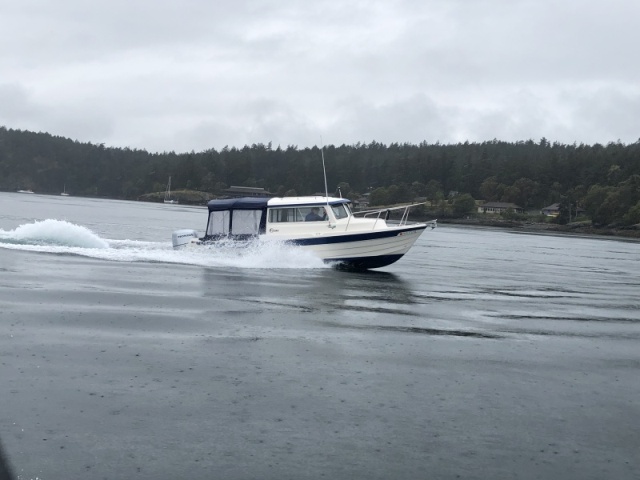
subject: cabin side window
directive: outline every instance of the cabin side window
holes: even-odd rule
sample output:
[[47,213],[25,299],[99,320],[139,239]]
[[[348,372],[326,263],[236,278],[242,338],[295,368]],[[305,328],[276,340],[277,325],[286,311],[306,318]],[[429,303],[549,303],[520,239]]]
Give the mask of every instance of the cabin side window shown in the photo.
[[295,221],[295,208],[278,208],[276,209],[269,209],[269,223],[291,222]]
[[292,207],[290,208],[280,208],[270,209],[269,214],[269,220],[271,223],[292,222],[300,222],[304,221],[304,217],[301,212],[301,209],[296,207]]
[[282,208],[273,208],[269,209],[269,223],[294,222],[301,222],[310,221],[312,216],[314,221],[326,220],[326,213],[324,205],[313,205],[309,206],[305,206]]
[[262,210],[234,210],[233,217],[232,233],[235,235],[258,235],[259,233],[260,222],[262,214]]
[[230,215],[230,211],[227,210],[223,211],[216,211],[210,212],[208,225],[206,235],[226,235],[229,233]]

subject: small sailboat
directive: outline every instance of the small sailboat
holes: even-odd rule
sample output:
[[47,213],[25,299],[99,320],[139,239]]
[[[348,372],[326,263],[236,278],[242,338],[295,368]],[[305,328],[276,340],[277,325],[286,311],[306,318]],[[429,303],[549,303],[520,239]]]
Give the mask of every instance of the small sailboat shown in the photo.
[[59,195],[64,196],[69,196],[69,193],[66,192],[66,184],[64,184],[63,188],[63,192]]
[[171,204],[175,204],[179,202],[175,199],[171,199],[171,176],[169,176],[169,178],[164,198],[164,203]]

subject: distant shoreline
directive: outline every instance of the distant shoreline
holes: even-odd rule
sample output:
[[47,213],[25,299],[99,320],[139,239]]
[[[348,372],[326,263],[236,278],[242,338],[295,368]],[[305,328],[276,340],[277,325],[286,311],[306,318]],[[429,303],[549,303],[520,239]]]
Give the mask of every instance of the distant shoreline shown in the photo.
[[567,234],[573,235],[623,238],[635,240],[640,240],[640,228],[635,227],[617,228],[603,227],[597,228],[583,222],[572,223],[565,225],[550,223],[540,223],[528,221],[507,220],[499,219],[460,218],[460,219],[445,218],[438,219],[438,223],[454,225],[512,229],[530,233]]
[[[564,225],[552,223],[544,223],[522,220],[510,220],[504,219],[498,215],[487,218],[483,217],[457,218],[438,218],[436,214],[427,214],[416,220],[421,221],[436,218],[440,224],[520,230],[524,233],[555,234],[564,234],[580,236],[590,236],[602,238],[613,238],[640,241],[640,226],[622,227],[595,227],[586,222],[576,222]],[[206,206],[208,200],[216,196],[204,192],[189,190],[179,190],[174,193],[182,206]],[[79,195],[75,198],[89,198],[109,200],[139,201],[153,203],[162,203],[164,192],[155,192],[142,195],[135,199],[130,199],[110,197],[88,196]],[[60,194],[42,192],[41,195],[59,196]],[[14,191],[5,191],[1,193],[17,193]]]

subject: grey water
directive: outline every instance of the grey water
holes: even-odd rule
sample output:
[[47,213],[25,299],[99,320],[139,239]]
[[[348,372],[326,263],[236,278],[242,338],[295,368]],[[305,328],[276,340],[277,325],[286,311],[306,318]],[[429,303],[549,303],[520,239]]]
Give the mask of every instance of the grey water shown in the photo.
[[523,234],[516,231],[444,226],[425,232],[405,258],[387,268],[361,273],[338,271],[290,247],[267,245],[239,252],[232,248],[172,251],[170,237],[175,228],[205,229],[206,209],[200,207],[10,193],[0,194],[0,442],[16,478],[51,480],[76,478],[367,479],[408,478],[633,479],[640,473],[640,248],[639,242],[584,237]]

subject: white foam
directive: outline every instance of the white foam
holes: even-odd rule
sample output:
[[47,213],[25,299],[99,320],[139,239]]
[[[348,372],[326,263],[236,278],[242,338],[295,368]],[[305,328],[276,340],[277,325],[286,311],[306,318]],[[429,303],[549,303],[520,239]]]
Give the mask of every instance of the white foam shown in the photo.
[[110,244],[85,227],[76,225],[68,222],[59,220],[48,219],[43,221],[39,221],[29,224],[24,224],[9,232],[0,231],[0,241],[7,241],[13,243],[23,243],[29,245],[52,245],[72,247],[93,248],[108,248]]
[[321,260],[310,252],[279,242],[260,239],[249,244],[243,244],[230,241],[217,243],[213,245],[195,245],[189,248],[174,250],[170,241],[162,242],[154,242],[131,240],[105,240],[84,227],[64,221],[48,220],[23,225],[12,231],[0,231],[0,248],[47,253],[79,255],[91,258],[122,262],[138,262],[167,263],[213,267],[249,269],[305,269],[328,268]]

